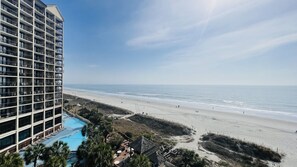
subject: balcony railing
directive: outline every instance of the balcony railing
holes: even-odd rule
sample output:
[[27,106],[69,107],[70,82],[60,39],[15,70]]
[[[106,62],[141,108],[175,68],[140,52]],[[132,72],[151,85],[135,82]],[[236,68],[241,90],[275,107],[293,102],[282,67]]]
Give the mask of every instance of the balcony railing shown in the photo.
[[0,38],[0,41],[14,46],[17,46],[17,42],[14,40],[8,38],[4,38],[2,35]]
[[32,91],[20,91],[20,95],[31,95],[32,93]]
[[44,100],[44,98],[36,98],[35,97],[34,102],[43,102]]
[[7,1],[16,6],[18,6],[18,2],[15,0],[7,0]]
[[0,86],[17,86],[17,82],[11,81],[8,81],[4,82],[0,82]]
[[32,27],[22,24],[21,25],[20,27],[24,30],[29,32],[32,33],[33,31]]
[[33,11],[25,7],[26,6],[21,5],[21,10],[28,14],[32,16],[33,15]]
[[35,5],[35,9],[42,14],[44,14],[45,9],[43,7],[43,9]]
[[1,110],[0,115],[0,119],[4,118],[13,117],[11,116],[16,116],[17,112],[13,109],[8,109],[4,110]]
[[7,17],[1,16],[1,20],[2,20],[6,22],[15,26],[19,25],[17,23],[17,22]]
[[20,109],[19,112],[20,114],[24,114],[27,113],[32,112],[32,108],[23,108],[25,109]]
[[30,100],[20,100],[19,104],[20,103],[22,105],[32,103],[32,99],[28,99]]
[[32,83],[30,82],[20,82],[20,86],[32,86]]
[[23,1],[28,4],[28,5],[32,7],[33,6],[33,2],[30,0],[21,0]]
[[19,75],[21,76],[28,77],[32,77],[32,73],[30,73],[20,72]]
[[0,75],[11,76],[17,76],[17,72],[15,71],[0,71]]
[[35,89],[34,94],[43,94],[45,92],[42,90],[36,90]]
[[1,92],[0,95],[0,97],[6,97],[17,96],[17,93],[15,92]]
[[16,61],[4,60],[0,60],[0,64],[8,65],[17,66],[17,62]]
[[32,64],[26,64],[20,63],[20,66],[23,67],[28,68],[32,68]]
[[23,15],[21,15],[21,19],[31,24],[33,23],[32,19],[29,18]]
[[1,30],[7,33],[12,35],[17,36],[17,32],[11,29],[4,26],[1,26]]
[[35,82],[34,85],[40,86],[44,86],[44,83],[40,82]]
[[12,102],[0,103],[0,108],[8,107],[12,107],[17,105],[17,102],[15,101]]
[[14,10],[6,6],[3,5],[1,6],[2,10],[3,10],[15,16],[19,15],[18,14],[17,11]]
[[20,56],[20,57],[25,58],[31,59],[32,57],[32,55],[23,53],[21,51]]

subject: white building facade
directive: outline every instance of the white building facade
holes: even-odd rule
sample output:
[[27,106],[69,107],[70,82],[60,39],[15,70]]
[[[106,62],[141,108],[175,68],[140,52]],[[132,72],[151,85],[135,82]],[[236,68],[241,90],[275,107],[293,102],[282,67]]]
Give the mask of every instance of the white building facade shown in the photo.
[[10,151],[11,152],[16,152],[30,144],[39,140],[62,128],[63,80],[63,23],[64,19],[58,9],[55,5],[46,5],[40,0],[0,0],[1,11],[0,34],[0,152]]

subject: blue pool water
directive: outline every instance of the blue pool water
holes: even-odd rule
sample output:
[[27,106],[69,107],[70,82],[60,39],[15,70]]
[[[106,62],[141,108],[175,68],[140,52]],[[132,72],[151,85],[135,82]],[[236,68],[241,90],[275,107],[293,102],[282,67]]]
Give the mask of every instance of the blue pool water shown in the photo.
[[84,138],[79,130],[78,132],[76,132],[73,134],[69,136],[61,138],[60,141],[66,142],[68,145],[71,151],[76,151],[79,145],[81,145],[82,141],[85,141],[86,140],[85,137]]

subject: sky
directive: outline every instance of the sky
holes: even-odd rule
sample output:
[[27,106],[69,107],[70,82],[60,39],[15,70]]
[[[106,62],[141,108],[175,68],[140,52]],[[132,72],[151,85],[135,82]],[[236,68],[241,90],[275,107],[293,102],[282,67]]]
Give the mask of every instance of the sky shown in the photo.
[[64,79],[66,84],[178,84],[251,85],[297,85],[297,0],[188,0],[184,1],[178,0],[127,0],[123,1],[107,0],[43,0],[48,4],[57,4],[65,19],[64,28],[64,60],[65,68]]

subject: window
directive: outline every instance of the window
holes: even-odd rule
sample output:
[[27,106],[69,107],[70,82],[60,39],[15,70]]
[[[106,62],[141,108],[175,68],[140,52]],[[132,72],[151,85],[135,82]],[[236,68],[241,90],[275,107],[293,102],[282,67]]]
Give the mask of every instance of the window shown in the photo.
[[31,123],[31,116],[27,116],[27,117],[20,118],[19,121],[19,127],[23,127],[24,126],[32,124]]
[[51,127],[53,127],[53,120],[49,120],[51,121],[47,121],[45,127],[45,129],[47,129]]
[[43,131],[43,124],[43,123],[36,126],[34,126],[34,130],[32,131],[34,131],[34,135],[42,131]]
[[19,133],[19,141],[21,141],[31,136],[31,128],[24,130],[20,132]]
[[16,139],[15,134],[13,135],[11,135],[7,137],[0,139],[0,150],[12,145],[15,144]]
[[34,114],[34,122],[39,122],[37,121],[43,120],[43,111],[42,113]]
[[10,121],[2,123],[0,125],[1,129],[0,127],[0,134],[3,134],[10,131],[15,130],[16,130],[16,121],[14,120],[12,121]]
[[55,119],[55,124],[57,124],[61,123],[61,119],[62,121],[61,117],[59,117]]

